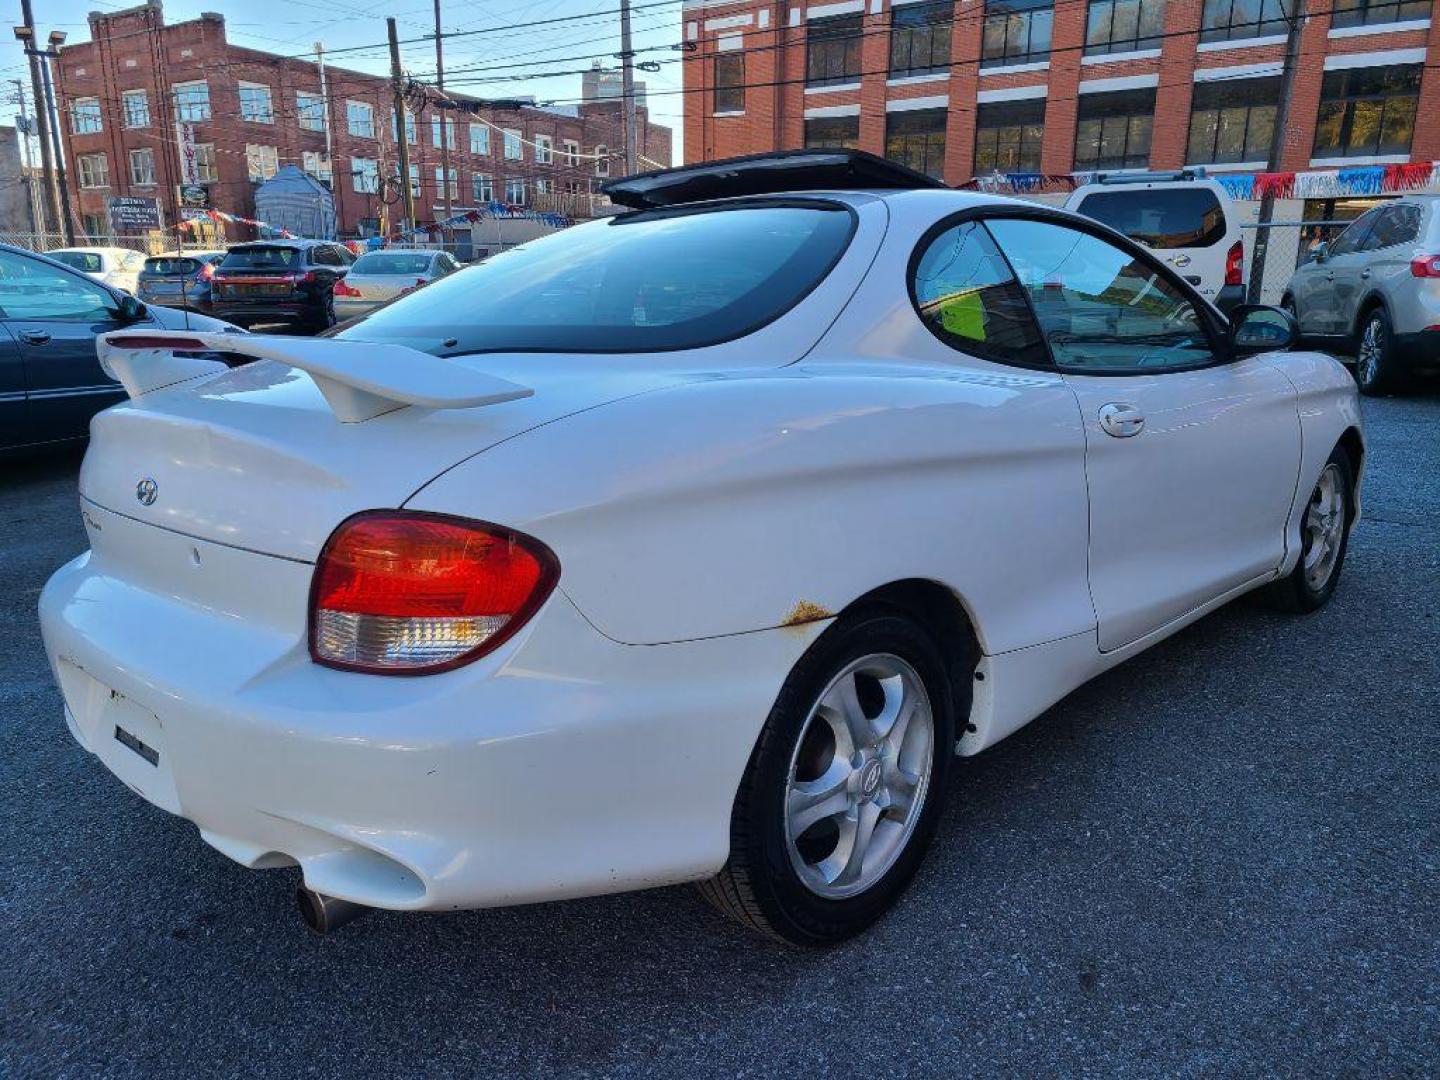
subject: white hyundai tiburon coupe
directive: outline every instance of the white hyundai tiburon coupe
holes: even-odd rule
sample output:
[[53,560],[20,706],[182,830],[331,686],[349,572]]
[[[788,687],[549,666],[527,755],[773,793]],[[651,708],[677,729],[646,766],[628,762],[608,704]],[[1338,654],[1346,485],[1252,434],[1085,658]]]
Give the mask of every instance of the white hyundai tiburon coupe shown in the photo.
[[1290,351],[1295,325],[1278,309],[1243,307],[1228,321],[1144,249],[1093,221],[1035,205],[959,192],[865,154],[808,150],[630,177],[609,190],[630,211],[528,243],[395,302],[323,339],[142,331],[107,333],[100,353],[130,398],[96,417],[79,484],[90,550],[55,573],[39,601],[45,641],[73,736],[143,798],[194,822],[207,843],[249,867],[300,866],[306,920],[325,930],[370,907],[433,911],[512,904],[690,881],[739,920],[793,943],[828,944],[864,928],[894,902],[918,867],[941,814],[952,756],[986,749],[1093,676],[1253,588],[1294,612],[1324,605],[1340,576],[1365,452],[1355,390],[1344,368],[1326,355]]

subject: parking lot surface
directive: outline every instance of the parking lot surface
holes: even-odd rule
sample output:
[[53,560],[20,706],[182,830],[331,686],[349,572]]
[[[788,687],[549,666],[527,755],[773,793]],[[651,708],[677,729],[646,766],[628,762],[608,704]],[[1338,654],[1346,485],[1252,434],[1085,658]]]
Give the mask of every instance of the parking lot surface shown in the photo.
[[[683,888],[523,908],[438,916],[377,913],[325,939],[308,933],[293,910],[298,871],[246,871],[202,843],[191,825],[143,803],[70,741],[39,643],[34,606],[47,575],[86,546],[75,500],[76,454],[0,467],[0,809],[0,1076],[418,1075],[900,1076],[929,1074],[1424,1075],[1440,1067],[1440,465],[1440,394],[1364,402],[1371,446],[1364,510],[1334,602],[1312,618],[1285,617],[1239,601],[1078,691],[1015,736],[955,770],[950,810],[910,895],[870,933],[829,953],[786,951],[728,924]],[[1223,512],[1224,491],[1195,491],[1196,506]]]

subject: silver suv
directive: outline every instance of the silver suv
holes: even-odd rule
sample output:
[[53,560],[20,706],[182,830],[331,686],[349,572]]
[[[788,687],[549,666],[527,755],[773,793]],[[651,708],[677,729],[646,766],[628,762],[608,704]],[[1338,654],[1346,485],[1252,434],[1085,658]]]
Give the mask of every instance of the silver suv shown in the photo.
[[1440,211],[1440,195],[1409,195],[1369,210],[1350,224],[1331,244],[1321,244],[1291,278],[1281,302],[1296,317],[1302,334],[1318,343],[1356,352],[1356,380],[1363,394],[1380,394],[1402,388],[1412,373],[1440,370]]

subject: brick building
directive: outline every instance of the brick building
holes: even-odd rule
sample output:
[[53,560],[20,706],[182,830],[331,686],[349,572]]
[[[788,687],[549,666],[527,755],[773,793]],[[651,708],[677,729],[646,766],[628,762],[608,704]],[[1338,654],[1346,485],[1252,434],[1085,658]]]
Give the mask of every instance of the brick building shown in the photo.
[[[72,201],[87,234],[106,235],[112,196],[158,197],[167,225],[197,213],[197,207],[182,205],[179,124],[191,124],[199,183],[185,193],[189,202],[252,218],[254,188],[284,164],[297,164],[332,187],[341,237],[376,232],[383,210],[393,224],[402,218],[393,95],[389,79],[325,64],[324,79],[315,58],[280,56],[231,44],[218,13],[166,26],[160,1],[89,16],[90,41],[63,47],[56,67]],[[422,93],[410,98],[409,152],[418,223],[444,217],[439,146],[442,117],[450,122],[452,206],[459,212],[494,199],[550,210],[585,213],[594,187],[620,165],[622,125],[619,102],[603,101],[571,107],[483,106],[459,93],[450,95],[467,108],[442,110]],[[641,109],[638,150],[644,158],[668,164],[671,157],[670,129],[652,124]],[[244,227],[231,226],[229,240],[246,238]]]
[[[682,16],[684,39],[696,45],[685,61],[684,148],[689,161],[803,146],[851,146],[896,158],[955,184],[991,171],[1059,174],[1079,170],[1205,165],[1215,172],[1264,170],[1273,124],[1286,31],[1279,0],[850,0],[809,4],[804,0],[686,0]],[[1300,170],[1440,159],[1440,26],[1432,17],[1432,0],[1310,0],[1282,168]],[[1319,215],[1342,212],[1333,206],[1313,208]]]

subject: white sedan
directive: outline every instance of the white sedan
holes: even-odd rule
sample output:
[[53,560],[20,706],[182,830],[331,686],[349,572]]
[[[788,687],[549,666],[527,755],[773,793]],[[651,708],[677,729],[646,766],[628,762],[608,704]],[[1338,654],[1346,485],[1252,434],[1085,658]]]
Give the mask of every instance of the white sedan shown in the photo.
[[140,796],[195,823],[207,843],[249,867],[300,866],[302,913],[323,930],[369,908],[444,910],[524,903],[690,881],[736,919],[791,943],[826,944],[861,930],[894,903],[918,867],[940,818],[952,759],[989,748],[1084,682],[1251,589],[1298,613],[1320,608],[1337,588],[1365,450],[1353,381],[1331,357],[1290,350],[1294,322],[1274,308],[1238,309],[1231,324],[1142,248],[1097,223],[1058,210],[955,191],[861,153],[805,152],[630,178],[610,193],[637,210],[535,241],[440,281],[323,340],[137,331],[106,334],[100,352],[131,398],[96,417],[79,487],[91,549],[55,573],[39,601],[44,638],[73,736]]
[[43,253],[48,257],[86,274],[98,281],[133,295],[138,290],[138,276],[144,266],[145,256],[142,252],[116,247],[78,247],[53,250]]

